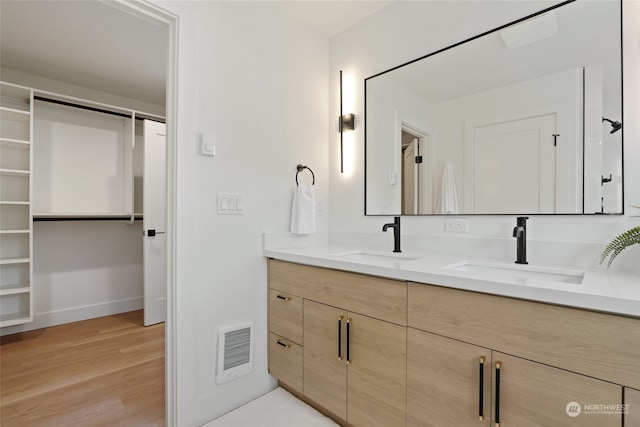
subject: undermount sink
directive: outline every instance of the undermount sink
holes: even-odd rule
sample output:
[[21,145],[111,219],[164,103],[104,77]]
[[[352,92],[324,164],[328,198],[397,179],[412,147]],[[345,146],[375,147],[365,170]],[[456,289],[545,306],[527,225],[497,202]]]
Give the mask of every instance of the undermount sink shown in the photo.
[[574,284],[581,284],[584,277],[584,272],[573,270],[549,267],[540,267],[527,265],[474,261],[462,261],[442,267],[446,269],[467,272],[475,272],[480,274],[484,277],[491,278],[511,280],[517,283],[527,284],[530,281],[539,281]]
[[378,263],[394,263],[394,264],[417,260],[420,258],[400,253],[399,253],[363,250],[352,250],[354,251],[349,251],[331,254],[332,255],[351,260],[357,260]]

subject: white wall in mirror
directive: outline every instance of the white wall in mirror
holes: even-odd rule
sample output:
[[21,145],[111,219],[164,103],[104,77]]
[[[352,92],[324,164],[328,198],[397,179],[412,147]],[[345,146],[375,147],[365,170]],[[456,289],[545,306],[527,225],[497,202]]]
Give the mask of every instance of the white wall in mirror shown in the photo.
[[[430,2],[410,2],[398,1],[331,39],[331,87],[337,88],[338,70],[342,69],[361,81],[384,70],[512,21],[558,3],[554,1],[510,2],[497,1],[467,2],[434,1]],[[640,140],[640,127],[630,120],[625,123],[624,171],[625,177],[625,216],[532,216],[529,222],[528,237],[531,241],[585,243],[593,244],[580,255],[590,254],[590,265],[597,267],[599,253],[607,242],[616,235],[638,224],[637,212],[629,205],[640,205],[640,186],[634,184],[640,181],[640,144],[634,141]],[[330,230],[359,236],[364,239],[377,238],[384,240],[389,248],[393,247],[393,236],[381,232],[382,223],[388,222],[388,217],[364,216],[364,121],[358,120],[353,135],[356,141],[356,161],[353,174],[347,177],[339,173],[337,144],[330,144],[331,156]],[[416,236],[435,245],[445,237],[455,240],[455,245],[487,257],[501,257],[502,253],[494,252],[484,243],[486,239],[503,240],[515,250],[515,242],[511,237],[516,215],[488,216],[480,215],[468,218],[469,232],[465,234],[444,233],[444,217],[413,216],[403,217],[402,234]],[[623,5],[624,95],[624,118],[632,118],[640,115],[640,100],[631,95],[640,92],[640,59],[636,52],[637,41],[640,36],[640,3],[624,0]],[[611,268],[618,269],[637,269],[637,252],[632,249],[622,255]],[[364,84],[355,86],[355,96],[358,102],[354,111],[358,119],[364,115]],[[600,133],[604,138],[617,137],[618,133],[611,135],[604,126],[585,130],[586,135],[598,143]],[[337,89],[331,93],[331,117],[337,117]],[[588,113],[597,117],[610,106],[606,104]],[[571,252],[557,258],[558,263],[573,261]],[[592,185],[600,187],[600,173]],[[594,206],[600,207],[600,200],[593,199]],[[535,263],[536,255],[535,250],[530,255]]]

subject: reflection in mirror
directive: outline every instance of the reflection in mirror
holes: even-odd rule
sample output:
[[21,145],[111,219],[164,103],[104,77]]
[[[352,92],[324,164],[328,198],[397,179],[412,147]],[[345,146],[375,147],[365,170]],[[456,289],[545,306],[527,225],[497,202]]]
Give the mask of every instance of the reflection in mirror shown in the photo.
[[366,215],[453,214],[602,214],[623,213],[622,149],[621,5],[618,0],[594,1],[579,0],[548,9],[518,22],[366,79]]

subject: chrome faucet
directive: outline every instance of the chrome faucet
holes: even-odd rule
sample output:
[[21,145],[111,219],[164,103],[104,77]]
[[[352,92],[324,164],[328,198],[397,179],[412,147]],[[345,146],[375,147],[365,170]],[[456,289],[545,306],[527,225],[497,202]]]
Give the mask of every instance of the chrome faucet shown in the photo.
[[393,223],[388,223],[383,225],[382,232],[386,232],[390,226],[394,229],[394,248],[393,252],[399,253],[401,252],[400,245],[400,217],[396,216]]
[[513,237],[517,239],[517,258],[515,263],[522,264],[528,264],[526,254],[526,222],[529,217],[517,217],[517,226],[513,230]]

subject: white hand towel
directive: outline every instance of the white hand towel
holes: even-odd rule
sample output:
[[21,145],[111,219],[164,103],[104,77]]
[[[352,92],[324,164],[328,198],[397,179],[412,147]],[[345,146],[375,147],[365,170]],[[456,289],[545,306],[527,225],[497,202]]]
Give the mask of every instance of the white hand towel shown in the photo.
[[291,232],[297,234],[311,234],[315,232],[315,195],[314,186],[304,185],[297,185],[294,194],[291,218]]
[[441,193],[436,211],[439,214],[458,214],[459,212],[458,199],[456,187],[454,170],[451,163],[447,162],[443,169]]

